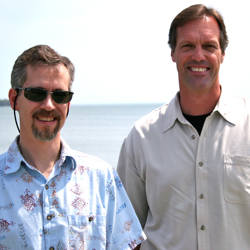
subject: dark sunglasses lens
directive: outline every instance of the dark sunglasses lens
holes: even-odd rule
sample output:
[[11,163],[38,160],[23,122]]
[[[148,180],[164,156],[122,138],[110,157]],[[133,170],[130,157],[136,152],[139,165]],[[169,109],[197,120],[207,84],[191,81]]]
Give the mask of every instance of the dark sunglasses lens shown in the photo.
[[64,91],[54,91],[53,94],[53,99],[56,103],[61,104],[70,102],[72,98],[73,93],[72,92]]
[[37,102],[43,101],[46,97],[47,96],[47,92],[45,90],[41,89],[32,88],[28,88],[24,90],[24,95],[27,99],[32,101]]

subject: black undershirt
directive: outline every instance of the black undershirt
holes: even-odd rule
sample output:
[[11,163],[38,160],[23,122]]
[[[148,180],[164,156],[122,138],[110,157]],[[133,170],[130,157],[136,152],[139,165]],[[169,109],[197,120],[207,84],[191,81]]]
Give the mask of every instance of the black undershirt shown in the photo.
[[183,116],[192,124],[199,134],[200,135],[205,121],[206,119],[211,113],[206,114],[202,115],[196,116],[187,115],[183,113]]

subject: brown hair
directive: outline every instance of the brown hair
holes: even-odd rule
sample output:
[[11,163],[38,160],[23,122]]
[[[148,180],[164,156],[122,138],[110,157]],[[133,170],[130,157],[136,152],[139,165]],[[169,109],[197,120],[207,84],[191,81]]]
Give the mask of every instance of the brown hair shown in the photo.
[[201,19],[205,16],[212,17],[216,20],[219,26],[220,30],[220,46],[223,54],[225,50],[229,43],[227,34],[226,29],[223,18],[219,12],[213,8],[207,8],[205,5],[199,4],[195,5],[193,5],[185,9],[178,14],[174,19],[171,24],[169,32],[169,38],[168,43],[172,51],[174,52],[176,46],[177,34],[177,28],[182,26],[193,20]]
[[70,79],[69,86],[69,90],[71,90],[71,87],[74,80],[74,76],[75,70],[74,66],[70,60],[66,57],[59,55],[57,52],[47,45],[38,45],[24,51],[17,59],[14,64],[11,75],[11,84],[12,88],[15,88],[22,87],[27,78],[27,66],[30,65],[31,67],[40,66],[52,66],[61,64],[65,66],[67,69],[69,73]]

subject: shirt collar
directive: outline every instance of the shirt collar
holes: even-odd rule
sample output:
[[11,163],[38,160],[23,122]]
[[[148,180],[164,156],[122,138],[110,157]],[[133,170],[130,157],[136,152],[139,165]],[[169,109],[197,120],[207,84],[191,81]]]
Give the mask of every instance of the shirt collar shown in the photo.
[[[32,169],[36,169],[35,168],[29,165],[23,157],[19,149],[18,144],[19,136],[17,136],[9,148],[7,152],[7,156],[6,161],[4,173],[9,174],[17,171],[20,167],[22,162],[23,162],[27,165],[26,166]],[[57,165],[58,167],[62,167],[64,163],[65,165],[66,163],[66,158],[69,157],[74,158],[74,151],[70,149],[70,148],[66,142],[61,137],[61,151],[60,158]],[[76,168],[76,164],[74,164],[71,166],[74,170]]]
[[181,110],[179,100],[179,92],[177,92],[177,93],[173,99],[171,101],[167,107],[166,105],[167,110],[166,111],[165,120],[163,128],[163,132],[164,132],[171,128],[174,124],[177,119],[182,123],[184,124],[188,123],[184,117]]
[[[238,119],[239,119],[240,111],[242,108],[239,104],[240,99],[222,91],[218,103],[217,103],[215,108],[211,114],[211,115],[216,112],[217,112],[227,121],[235,125],[236,124]],[[184,117],[182,112],[181,109],[179,99],[179,91],[167,106],[165,106],[166,108],[165,123],[164,121],[163,132],[164,132],[171,128],[174,124],[177,119],[183,124],[187,124],[188,122]]]
[[237,97],[228,93],[222,91],[222,93],[218,102],[213,112],[217,112],[227,121],[235,125],[239,119],[243,110],[244,110],[243,107],[242,102],[243,98]]

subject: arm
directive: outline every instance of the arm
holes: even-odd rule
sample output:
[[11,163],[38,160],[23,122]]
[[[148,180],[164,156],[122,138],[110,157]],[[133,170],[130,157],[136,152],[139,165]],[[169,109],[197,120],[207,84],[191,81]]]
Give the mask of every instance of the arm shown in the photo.
[[143,179],[143,168],[142,168],[145,158],[142,152],[138,153],[140,145],[134,145],[137,143],[131,143],[131,137],[130,140],[125,139],[121,149],[118,164],[117,171],[125,188],[128,195],[143,228],[145,225],[148,213],[148,205],[146,195],[145,183]]

